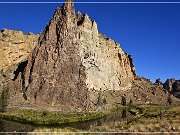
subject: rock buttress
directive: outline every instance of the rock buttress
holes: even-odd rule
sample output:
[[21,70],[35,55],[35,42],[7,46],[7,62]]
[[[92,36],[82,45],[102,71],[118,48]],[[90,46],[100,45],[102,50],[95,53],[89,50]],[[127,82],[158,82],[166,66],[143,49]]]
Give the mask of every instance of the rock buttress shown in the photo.
[[[77,15],[78,24],[78,28],[77,39],[79,46],[81,59],[83,64],[85,67],[87,79],[86,80],[86,84],[88,88],[89,92],[91,107],[96,103],[97,108],[107,107],[111,107],[116,104],[120,102],[121,96],[131,90],[133,80],[136,76],[135,70],[131,56],[126,53],[120,48],[120,44],[107,37],[100,33],[99,34],[97,23],[93,20],[91,20],[87,14],[81,14],[79,11]],[[106,101],[106,104],[100,103],[98,107],[98,101],[100,96],[102,97],[102,101]]]
[[87,90],[85,82],[86,76],[84,67],[81,62],[78,46],[75,35],[77,30],[77,24],[75,12],[73,3],[65,3],[62,8],[57,8],[52,19],[46,27],[42,34],[40,35],[38,43],[29,59],[25,70],[19,79],[22,85],[21,87],[25,101],[23,102],[39,108],[46,108],[51,108],[56,109],[63,111],[85,111],[87,108],[87,101],[88,97]]
[[79,45],[81,57],[83,64],[86,68],[87,77],[86,82],[87,85],[89,89],[94,89],[98,91],[110,90],[121,91],[125,91],[131,88],[133,79],[136,77],[135,69],[132,60],[131,56],[126,53],[120,48],[120,44],[107,37],[100,33],[98,31],[97,23],[94,21],[90,19],[88,15],[82,15],[79,11],[77,15],[78,23],[78,33],[77,38]]

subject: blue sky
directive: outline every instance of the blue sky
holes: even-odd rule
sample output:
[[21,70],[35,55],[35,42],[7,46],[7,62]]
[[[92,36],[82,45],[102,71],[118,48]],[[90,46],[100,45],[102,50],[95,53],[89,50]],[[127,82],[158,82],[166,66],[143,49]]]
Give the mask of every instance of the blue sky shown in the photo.
[[[156,78],[160,78],[164,81],[168,78],[172,78],[180,79],[180,11],[180,3],[178,4],[75,4],[76,12],[80,10],[82,13],[86,13],[93,19],[98,23],[99,31],[104,34],[118,42],[120,42],[121,46],[128,54],[132,55],[138,76],[143,76],[152,80],[154,82]],[[40,33],[51,18],[57,6],[61,6],[63,4],[0,4],[0,29],[4,28],[20,30],[26,32]],[[17,0],[20,1],[34,1],[32,0]],[[0,0],[0,2],[5,1],[11,1],[9,0]],[[109,0],[98,0],[101,1],[111,1]],[[49,1],[47,0],[37,0],[40,1]],[[63,1],[61,0],[52,0],[55,1]],[[160,1],[168,1],[166,0],[157,0]],[[76,0],[79,1],[84,1],[82,0]],[[91,1],[89,0],[83,0],[86,1]]]

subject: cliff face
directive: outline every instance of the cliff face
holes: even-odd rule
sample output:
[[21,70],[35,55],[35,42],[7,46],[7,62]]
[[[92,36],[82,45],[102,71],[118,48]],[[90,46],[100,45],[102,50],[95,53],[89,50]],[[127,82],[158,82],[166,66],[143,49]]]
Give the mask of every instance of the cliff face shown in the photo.
[[24,61],[29,56],[37,42],[39,36],[31,33],[25,34],[23,32],[19,31],[3,29],[0,33],[0,70],[5,69],[13,65],[16,65],[22,61]]
[[52,19],[46,27],[44,31],[40,36],[38,43],[33,52],[31,56],[28,60],[28,63],[24,71],[16,84],[22,84],[21,87],[26,104],[30,104],[33,106],[40,105],[46,107],[50,107],[57,108],[64,111],[71,111],[76,110],[82,111],[86,110],[87,104],[87,88],[84,82],[86,78],[85,69],[81,61],[78,45],[76,41],[76,32],[77,28],[76,17],[73,3],[66,4],[61,8],[57,8],[55,13]]
[[175,96],[175,97],[180,98],[180,80],[176,80],[172,78],[173,79],[167,79],[167,81],[163,84],[163,88],[167,90],[167,91]]
[[83,64],[86,68],[86,72],[87,76],[86,83],[89,89],[94,89],[99,91],[110,90],[117,90],[117,91],[121,90],[121,91],[130,89],[132,84],[132,81],[136,75],[135,73],[135,69],[132,63],[132,59],[120,48],[120,44],[107,37],[100,33],[98,31],[97,23],[94,21],[90,19],[88,15],[82,15],[79,11],[77,15],[78,21],[78,31],[77,40],[79,44],[80,52],[81,59]]
[[[16,49],[12,51],[14,55],[8,54],[5,55],[12,58],[10,60],[15,62],[8,65],[3,61],[1,68],[3,69],[1,73],[0,81],[4,84],[8,81],[10,97],[8,107],[20,107],[53,110],[68,112],[69,111],[95,111],[110,108],[114,105],[120,104],[123,95],[129,102],[130,99],[137,103],[156,103],[158,102],[165,103],[167,98],[162,98],[163,96],[168,97],[168,93],[159,90],[158,86],[154,86],[150,81],[139,79],[136,75],[135,70],[131,56],[126,53],[120,48],[120,44],[98,32],[98,27],[96,22],[90,19],[88,15],[84,15],[79,12],[75,14],[73,3],[65,3],[62,8],[57,8],[52,18],[40,36],[31,34],[25,35],[18,31],[6,31],[5,33],[12,33],[12,39],[8,37],[8,41],[4,36],[4,31],[0,34],[1,44],[6,44],[15,46]],[[3,71],[5,66],[10,67],[10,65],[16,65],[6,71]],[[1,90],[4,85],[0,85]],[[18,42],[18,47],[16,46],[16,42]],[[156,94],[154,90],[158,89]],[[2,54],[6,52],[4,49]],[[36,44],[34,49],[33,44]],[[14,61],[15,55],[17,58]],[[20,48],[22,45],[24,48]],[[152,89],[149,91],[146,89]]]
[[[28,60],[21,63],[15,71],[15,79],[12,81],[13,93],[11,100],[11,106],[18,106],[18,105],[26,107],[40,108],[39,105],[43,108],[55,109],[65,111],[83,111],[96,110],[99,106],[103,104],[103,100],[108,102],[110,108],[115,101],[116,100],[108,100],[112,98],[108,93],[108,91],[125,91],[130,90],[134,77],[136,76],[134,66],[133,66],[131,57],[122,51],[119,44],[99,33],[96,22],[91,20],[87,15],[83,15],[79,13],[76,16],[73,3],[65,3],[62,8],[57,8],[52,19],[50,21],[41,35],[37,44]],[[121,97],[117,96],[117,103]]]
[[[98,110],[104,107],[104,106],[109,107],[118,103],[120,103],[121,97],[122,95],[131,89],[132,83],[136,76],[135,69],[131,57],[120,48],[120,44],[98,32],[98,28],[97,23],[93,20],[91,20],[87,14],[82,14],[78,11],[77,18],[78,32],[76,36],[77,37],[77,41],[79,45],[81,59],[82,63],[85,67],[86,77],[86,85],[88,89],[90,100],[90,108],[94,108],[94,104]],[[103,102],[105,99],[106,103]]]

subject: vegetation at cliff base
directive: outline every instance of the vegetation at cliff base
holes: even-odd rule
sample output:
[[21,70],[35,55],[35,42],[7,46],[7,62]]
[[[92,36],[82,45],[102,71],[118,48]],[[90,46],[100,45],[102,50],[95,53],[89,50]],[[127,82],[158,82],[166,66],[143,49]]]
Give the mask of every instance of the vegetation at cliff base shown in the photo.
[[[126,124],[119,126],[119,128],[124,128],[131,132],[162,132],[160,131],[165,132],[165,131],[170,132],[177,131],[180,129],[179,125],[180,121],[180,106],[178,105],[169,106],[161,105],[150,104],[148,105],[134,105],[130,107],[130,112],[136,115],[135,116],[132,120],[131,120],[126,123]],[[170,128],[173,127],[174,129]]]
[[0,112],[4,112],[8,104],[9,94],[9,88],[7,82],[5,82],[4,84],[3,82],[2,92],[0,94]]
[[8,120],[15,121],[23,123],[27,123],[35,125],[58,125],[68,123],[81,122],[85,121],[89,121],[99,119],[108,115],[112,112],[119,108],[120,107],[116,107],[107,111],[102,112],[84,113],[64,113],[58,112],[40,111],[28,109],[16,110],[18,111],[12,112],[0,113],[0,118],[3,119]]
[[[54,127],[68,123],[75,123],[91,121],[97,120],[107,116],[108,115],[113,114],[119,111],[119,109],[123,111],[124,110],[128,111],[127,115],[129,116],[130,113],[133,114],[133,117],[128,117],[128,120],[127,118],[122,116],[122,113],[120,113],[120,117],[122,117],[123,121],[119,121],[119,120],[111,122],[107,121],[107,124],[106,121],[100,125],[96,125],[94,128],[92,124],[92,129],[88,129],[87,131],[100,132],[105,132],[103,131],[112,132],[122,131],[135,132],[160,132],[158,131],[167,132],[180,131],[179,122],[180,124],[180,106],[178,105],[167,106],[163,105],[149,104],[142,104],[138,105],[132,104],[128,106],[121,106],[113,108],[107,111],[102,112],[86,113],[64,113],[58,112],[40,111],[28,109],[24,110],[17,110],[12,112],[0,113],[0,118],[7,120],[9,120],[24,123],[28,123],[34,125],[40,125],[40,127]],[[80,129],[73,129],[73,131],[78,131],[82,129]],[[111,115],[110,118],[112,118]]]
[[94,131],[103,132],[105,131],[110,132],[153,132],[162,132],[162,134],[165,132],[169,132],[179,133],[180,131],[180,106],[178,105],[167,106],[163,105],[149,104],[142,104],[140,105],[132,105],[128,106],[128,108],[129,112],[133,114],[135,116],[131,119],[126,120],[128,121],[120,121],[122,122],[116,121],[114,122],[108,125],[109,124],[105,124],[101,126],[95,127],[96,128],[92,130]]

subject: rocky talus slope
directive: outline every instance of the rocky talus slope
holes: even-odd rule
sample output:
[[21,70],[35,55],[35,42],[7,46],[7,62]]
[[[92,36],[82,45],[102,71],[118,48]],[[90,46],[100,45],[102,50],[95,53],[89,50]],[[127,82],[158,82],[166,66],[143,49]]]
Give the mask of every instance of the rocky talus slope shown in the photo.
[[[168,93],[164,88],[152,83],[149,80],[137,77],[131,56],[129,55],[120,48],[120,44],[107,37],[99,32],[97,23],[86,14],[82,14],[79,12],[75,14],[74,3],[65,3],[61,8],[57,8],[52,18],[44,30],[40,35],[28,34],[24,34],[20,31],[4,30],[0,33],[0,48],[6,48],[0,50],[3,56],[0,59],[2,59],[0,67],[1,73],[0,82],[1,96],[6,85],[8,87],[9,95],[8,104],[8,108],[19,107],[62,111],[66,112],[79,111],[77,112],[92,111],[97,111],[111,108],[112,106],[120,104],[122,96],[126,98],[128,103],[131,99],[135,103],[167,103]],[[175,97],[173,101],[178,101]]]

